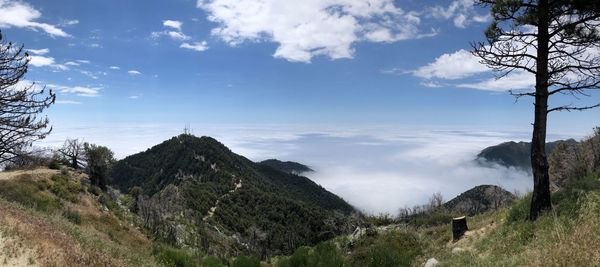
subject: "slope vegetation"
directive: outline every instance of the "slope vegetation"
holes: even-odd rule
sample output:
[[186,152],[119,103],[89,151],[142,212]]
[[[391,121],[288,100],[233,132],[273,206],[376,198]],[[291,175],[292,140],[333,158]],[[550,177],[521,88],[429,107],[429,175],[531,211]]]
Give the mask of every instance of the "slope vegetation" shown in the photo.
[[316,243],[353,230],[360,221],[353,207],[340,198],[305,177],[278,170],[267,165],[255,163],[234,153],[217,141],[209,137],[197,137],[190,135],[180,135],[138,154],[130,156],[118,162],[112,172],[113,184],[125,193],[137,186],[144,192],[138,199],[138,213],[142,218],[145,226],[166,242],[179,246],[198,247],[212,255],[229,255],[243,253],[258,254],[262,256],[291,252],[298,246]]

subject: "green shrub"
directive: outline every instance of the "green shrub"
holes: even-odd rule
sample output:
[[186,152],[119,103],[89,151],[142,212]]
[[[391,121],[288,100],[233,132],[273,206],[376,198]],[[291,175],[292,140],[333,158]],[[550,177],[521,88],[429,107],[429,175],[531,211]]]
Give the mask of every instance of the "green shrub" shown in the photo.
[[203,261],[201,266],[206,267],[225,267],[226,265],[219,259],[215,257],[209,256],[203,260]]
[[514,203],[508,212],[508,214],[506,220],[508,224],[510,224],[523,221],[527,219],[529,214],[530,209],[531,197],[531,193],[528,194],[528,195]]
[[181,249],[174,248],[167,245],[162,244],[158,244],[153,247],[153,254],[157,261],[167,266],[172,267],[191,267],[200,266],[200,262],[192,255],[186,251]]
[[308,259],[308,266],[321,267],[339,267],[344,266],[343,258],[342,258],[341,254],[335,245],[329,242],[323,242],[316,246]]
[[0,196],[9,201],[18,203],[26,207],[34,208],[34,209],[45,212],[52,212],[61,208],[60,200],[43,191],[45,187],[27,177],[23,177],[15,180],[4,180],[0,181]]
[[73,180],[66,176],[60,175],[54,175],[51,179],[53,182],[50,187],[50,191],[52,192],[60,198],[67,200],[74,203],[78,202],[79,198],[79,194],[83,189],[81,185],[78,181]]
[[61,169],[61,165],[59,161],[53,160],[48,164],[48,168],[50,169],[57,170]]
[[361,244],[367,246],[363,248],[358,248],[351,258],[352,266],[386,267],[407,266],[411,265],[416,257],[421,254],[422,246],[415,235],[397,231],[380,235],[374,242],[373,244]]
[[79,213],[79,212],[69,209],[63,211],[63,217],[64,217],[71,222],[75,224],[80,225],[82,221],[81,217]]
[[307,266],[308,264],[308,260],[310,251],[310,247],[299,247],[290,258],[289,261],[289,266],[292,267],[296,267]]
[[242,256],[238,256],[233,262],[232,267],[260,267],[260,261],[258,258],[254,257]]

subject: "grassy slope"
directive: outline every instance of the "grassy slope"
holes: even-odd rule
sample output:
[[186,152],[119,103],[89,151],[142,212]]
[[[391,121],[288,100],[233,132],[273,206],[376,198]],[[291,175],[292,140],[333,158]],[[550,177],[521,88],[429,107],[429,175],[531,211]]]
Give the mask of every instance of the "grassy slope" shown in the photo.
[[[11,259],[23,257],[22,253],[26,253],[28,264],[43,266],[157,266],[155,259],[151,254],[153,244],[128,221],[123,210],[103,210],[89,188],[81,182],[82,176],[76,173],[61,174],[57,171],[45,169],[31,172],[4,173],[0,183],[0,235],[6,242],[0,252],[0,265],[11,263]],[[113,204],[108,206],[117,209]]]
[[[566,189],[553,194],[553,211],[542,216],[535,222],[526,221],[529,205],[529,196],[524,197],[509,207],[468,218],[468,223],[471,230],[459,242],[451,242],[451,229],[449,223],[436,226],[398,225],[375,228],[379,231],[368,232],[356,240],[349,240],[349,237],[339,237],[326,243],[335,245],[337,251],[329,252],[327,260],[337,259],[336,264],[327,266],[423,266],[428,259],[433,258],[439,261],[439,266],[587,266],[591,263],[600,263],[600,194],[600,175],[597,173],[581,179]],[[317,247],[300,249],[290,257],[279,257],[272,259],[272,266],[319,266],[319,260],[323,261],[323,248]],[[312,260],[313,264],[302,265]]]

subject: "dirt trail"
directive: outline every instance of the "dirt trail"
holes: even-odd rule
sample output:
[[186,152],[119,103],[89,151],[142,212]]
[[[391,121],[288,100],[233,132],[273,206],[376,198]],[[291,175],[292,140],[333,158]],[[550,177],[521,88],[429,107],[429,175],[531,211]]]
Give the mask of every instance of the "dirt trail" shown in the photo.
[[243,180],[239,179],[235,182],[234,183],[234,187],[225,194],[219,197],[216,201],[213,207],[210,208],[206,216],[203,217],[203,221],[207,221],[208,219],[213,217],[216,211],[221,199],[222,199],[233,193],[235,193],[238,189],[242,188],[242,181]]

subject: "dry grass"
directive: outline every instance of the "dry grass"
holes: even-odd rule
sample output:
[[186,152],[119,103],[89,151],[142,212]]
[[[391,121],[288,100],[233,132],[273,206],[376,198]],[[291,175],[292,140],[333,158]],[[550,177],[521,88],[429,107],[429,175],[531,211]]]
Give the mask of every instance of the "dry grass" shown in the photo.
[[[0,230],[4,238],[0,247],[0,254],[10,255],[19,260],[21,265],[24,261],[42,266],[157,266],[152,254],[152,242],[129,222],[121,220],[110,211],[104,211],[95,196],[83,190],[67,191],[55,189],[81,188],[80,180],[84,178],[80,174],[72,173],[66,178],[57,179],[58,170],[39,169],[30,171],[0,172],[0,182],[10,186],[13,191],[0,191]],[[52,205],[52,209],[39,209],[37,205],[27,205],[31,202],[38,203],[40,198],[60,205]],[[29,195],[24,197],[16,197],[22,188],[26,188]],[[74,222],[71,217],[74,216],[78,219]],[[7,258],[6,264],[12,264]],[[0,265],[4,264],[0,258]]]

